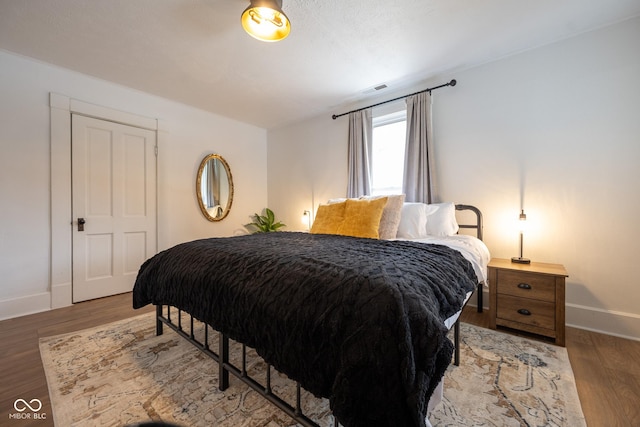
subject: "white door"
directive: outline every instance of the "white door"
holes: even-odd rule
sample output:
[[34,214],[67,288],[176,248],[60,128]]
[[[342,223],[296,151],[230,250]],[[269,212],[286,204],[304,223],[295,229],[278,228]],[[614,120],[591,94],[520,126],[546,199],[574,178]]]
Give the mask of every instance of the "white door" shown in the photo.
[[154,131],[133,127],[73,114],[72,119],[72,188],[73,242],[73,303],[131,291],[140,265],[156,251],[156,135]]

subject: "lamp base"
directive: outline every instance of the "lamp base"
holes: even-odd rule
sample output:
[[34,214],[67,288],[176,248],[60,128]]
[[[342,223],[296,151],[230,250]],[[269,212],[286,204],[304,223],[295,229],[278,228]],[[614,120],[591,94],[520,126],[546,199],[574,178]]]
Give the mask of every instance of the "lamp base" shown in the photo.
[[517,257],[512,257],[511,260],[511,262],[515,263],[526,264],[530,264],[531,262],[531,260],[527,258]]

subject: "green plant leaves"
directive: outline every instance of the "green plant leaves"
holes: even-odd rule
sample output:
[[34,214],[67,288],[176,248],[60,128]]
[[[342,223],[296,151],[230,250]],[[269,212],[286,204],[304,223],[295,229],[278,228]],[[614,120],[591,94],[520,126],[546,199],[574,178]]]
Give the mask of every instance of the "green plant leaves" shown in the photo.
[[286,225],[281,222],[276,222],[274,212],[268,208],[264,208],[264,215],[254,214],[252,218],[254,222],[244,225],[250,232],[254,233],[258,233],[278,231],[278,230]]

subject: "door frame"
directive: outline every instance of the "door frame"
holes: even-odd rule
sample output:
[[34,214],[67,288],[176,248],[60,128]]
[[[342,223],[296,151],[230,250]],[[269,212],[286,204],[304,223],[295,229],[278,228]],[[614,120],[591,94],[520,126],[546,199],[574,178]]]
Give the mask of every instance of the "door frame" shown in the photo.
[[[72,305],[72,198],[71,165],[71,117],[72,113],[150,130],[156,131],[156,152],[163,136],[167,133],[162,131],[160,120],[96,105],[51,92],[49,99],[50,112],[51,180],[50,279],[51,309]],[[159,203],[158,178],[158,160],[156,156],[156,238],[156,252],[158,247],[158,209]]]

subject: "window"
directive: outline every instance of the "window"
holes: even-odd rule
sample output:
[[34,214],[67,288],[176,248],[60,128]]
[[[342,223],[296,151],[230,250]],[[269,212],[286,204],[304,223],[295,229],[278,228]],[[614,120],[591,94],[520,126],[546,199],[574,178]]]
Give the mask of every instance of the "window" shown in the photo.
[[372,175],[371,190],[372,195],[401,194],[404,169],[404,161],[406,138],[406,110],[392,113],[373,118],[373,128],[371,162]]

